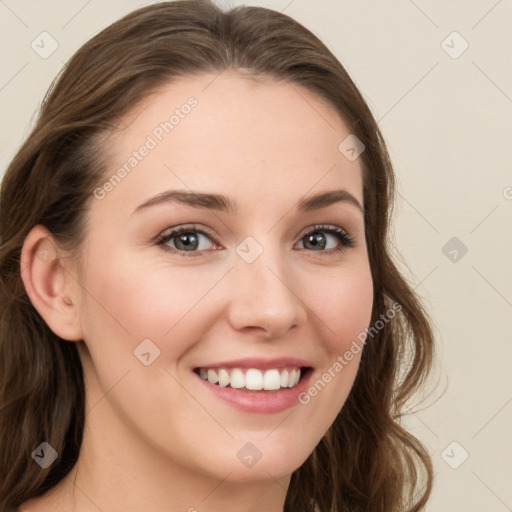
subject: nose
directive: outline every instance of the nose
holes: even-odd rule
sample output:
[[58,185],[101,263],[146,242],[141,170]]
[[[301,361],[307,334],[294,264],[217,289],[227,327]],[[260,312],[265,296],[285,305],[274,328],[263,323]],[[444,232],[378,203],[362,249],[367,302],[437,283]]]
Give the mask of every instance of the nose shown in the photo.
[[298,285],[293,279],[290,270],[285,271],[285,262],[274,258],[265,257],[265,252],[252,263],[248,263],[241,258],[237,258],[234,270],[230,272],[231,286],[231,299],[229,307],[229,322],[234,329],[241,331],[254,332],[260,334],[266,339],[276,339],[281,338],[290,330],[302,324],[306,318],[305,306],[296,289]]

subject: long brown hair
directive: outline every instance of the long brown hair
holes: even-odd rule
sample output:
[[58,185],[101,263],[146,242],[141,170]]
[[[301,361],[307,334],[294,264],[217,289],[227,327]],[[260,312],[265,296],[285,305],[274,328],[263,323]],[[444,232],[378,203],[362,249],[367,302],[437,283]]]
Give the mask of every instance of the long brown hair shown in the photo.
[[[257,77],[262,76],[304,87],[336,110],[352,133],[365,144],[362,156],[366,239],[374,286],[372,326],[396,303],[401,306],[392,321],[386,322],[367,342],[353,388],[336,420],[304,464],[293,473],[285,504],[285,512],[306,512],[314,502],[320,512],[422,511],[431,492],[433,473],[431,458],[421,442],[400,425],[405,404],[425,382],[434,360],[433,324],[422,304],[392,261],[389,230],[396,181],[382,135],[365,101],[340,62],[314,34],[286,15],[265,8],[242,6],[225,12],[208,0],[187,0],[156,4],[130,13],[95,36],[77,51],[46,93],[35,128],[12,161],[1,184],[0,207],[0,511],[11,512],[28,499],[39,496],[63,479],[77,461],[84,427],[85,405],[83,371],[75,343],[58,338],[48,327],[29,300],[20,276],[20,254],[26,234],[38,223],[46,226],[61,246],[77,255],[86,233],[85,216],[92,191],[104,181],[107,149],[100,142],[139,101],[169,82],[199,73],[219,73],[229,68]],[[58,451],[59,459],[46,471],[33,462],[31,453],[44,440]]]

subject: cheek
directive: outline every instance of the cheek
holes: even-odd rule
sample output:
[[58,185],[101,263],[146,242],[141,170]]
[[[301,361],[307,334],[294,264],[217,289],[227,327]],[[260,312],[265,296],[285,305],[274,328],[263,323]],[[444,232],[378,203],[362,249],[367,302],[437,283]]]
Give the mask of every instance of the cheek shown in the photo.
[[[107,352],[118,357],[133,358],[133,350],[146,338],[152,340],[161,351],[160,355],[172,361],[185,352],[192,340],[197,339],[207,326],[212,324],[216,304],[207,297],[209,293],[226,272],[225,267],[187,266],[179,267],[175,264],[166,264],[163,259],[149,263],[139,258],[130,259],[119,254],[111,254],[107,263],[93,266],[98,270],[87,275],[87,299],[84,313],[86,338],[95,344],[97,340],[109,340],[108,346],[102,342],[99,347],[93,346],[91,351],[102,352],[101,357],[110,357]],[[91,258],[99,259],[98,255],[91,255]]]
[[359,268],[343,269],[334,276],[316,282],[309,296],[308,305],[318,318],[318,323],[323,331],[327,350],[331,359],[345,352],[370,324],[373,304],[373,284],[370,269],[366,264],[361,264]]
[[353,268],[339,271],[336,278],[317,282],[307,303],[317,318],[315,325],[320,331],[318,339],[322,339],[325,356],[322,361],[322,367],[316,372],[315,379],[310,382],[310,386],[300,401],[304,405],[314,408],[314,412],[323,429],[327,429],[343,406],[355,380],[364,346],[364,335],[370,324],[373,304],[373,284],[369,267],[363,263],[357,271]]

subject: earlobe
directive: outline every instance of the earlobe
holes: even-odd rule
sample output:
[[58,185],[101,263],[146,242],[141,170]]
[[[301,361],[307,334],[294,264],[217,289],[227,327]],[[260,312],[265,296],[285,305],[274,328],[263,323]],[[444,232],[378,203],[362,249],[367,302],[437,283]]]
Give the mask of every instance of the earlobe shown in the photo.
[[69,270],[63,265],[62,254],[48,229],[41,225],[36,225],[29,233],[25,239],[21,253],[20,271],[24,285],[31,302],[52,331],[61,338],[71,341],[80,341],[83,337],[79,312],[80,303],[76,283],[72,276],[68,276]]

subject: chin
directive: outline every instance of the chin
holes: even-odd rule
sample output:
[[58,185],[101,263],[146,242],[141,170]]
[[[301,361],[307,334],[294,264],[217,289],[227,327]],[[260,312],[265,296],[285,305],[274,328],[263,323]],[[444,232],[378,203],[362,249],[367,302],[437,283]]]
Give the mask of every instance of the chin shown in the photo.
[[[258,442],[257,437],[253,435],[253,442],[248,441],[235,451],[235,457],[226,457],[219,454],[225,461],[226,472],[232,471],[228,480],[243,482],[254,481],[262,481],[280,478],[290,475],[304,463],[314,449],[315,444],[304,439],[295,438],[292,443],[288,435],[288,443],[276,437],[273,442],[263,439],[270,434],[266,431],[261,437],[261,442]],[[309,444],[312,449],[307,449]]]

